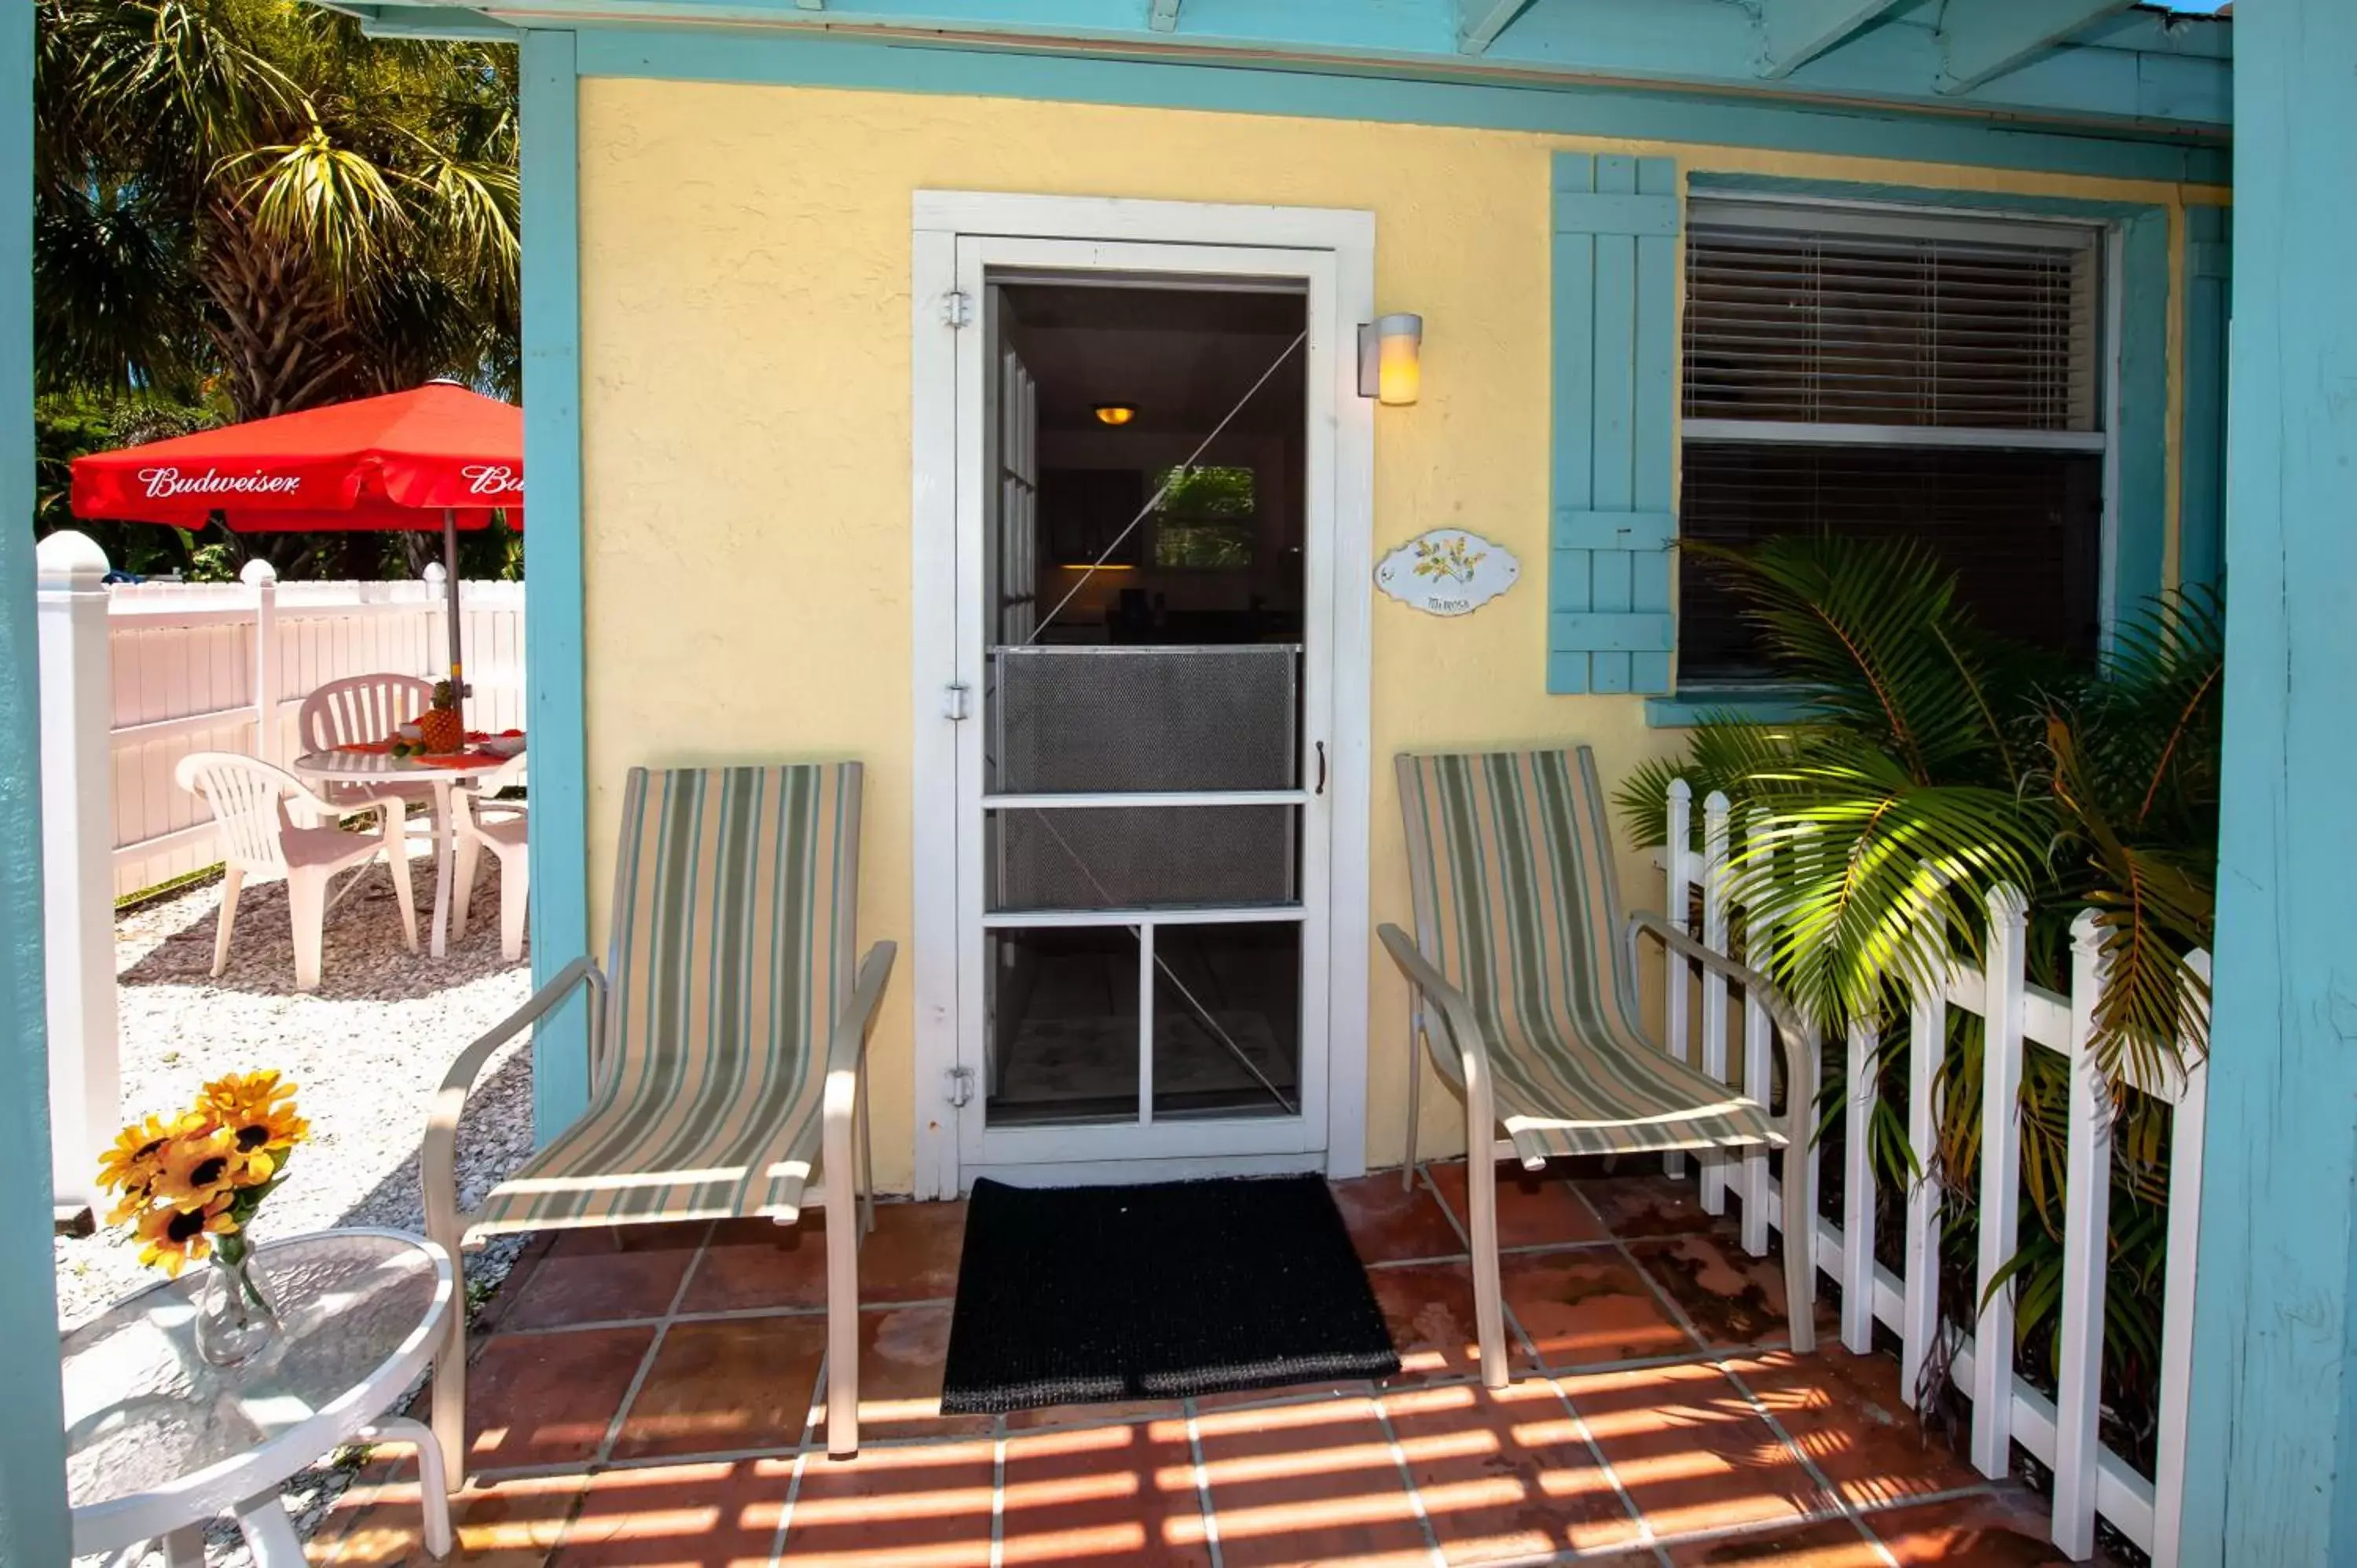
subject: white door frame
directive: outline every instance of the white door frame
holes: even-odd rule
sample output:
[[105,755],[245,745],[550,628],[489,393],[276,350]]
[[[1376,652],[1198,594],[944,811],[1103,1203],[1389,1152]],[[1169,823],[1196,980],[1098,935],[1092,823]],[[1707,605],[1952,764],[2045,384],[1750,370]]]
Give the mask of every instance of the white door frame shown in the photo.
[[[957,240],[961,235],[1142,242],[1332,252],[1338,327],[1373,319],[1374,218],[1364,211],[918,190],[913,196],[911,277],[913,811],[914,1186],[919,1197],[956,1197],[961,1186],[958,1122],[952,1106],[959,1021],[958,727],[951,714],[958,667],[956,629],[934,610],[957,594],[957,333],[964,321],[980,329],[980,302],[957,295]],[[1365,1158],[1371,620],[1373,403],[1357,395],[1355,355],[1338,348],[1323,357],[1335,383],[1330,397],[1333,504],[1329,802],[1329,917],[1326,972],[1329,1054],[1325,1171],[1337,1177],[1361,1174]]]

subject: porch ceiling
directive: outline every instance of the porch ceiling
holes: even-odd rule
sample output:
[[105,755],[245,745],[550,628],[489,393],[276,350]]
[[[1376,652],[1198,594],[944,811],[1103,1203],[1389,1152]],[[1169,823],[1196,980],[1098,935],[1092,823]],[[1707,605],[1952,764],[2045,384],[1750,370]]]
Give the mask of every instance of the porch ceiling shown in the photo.
[[2169,134],[2222,139],[2231,120],[2231,23],[2118,0],[1372,0],[1339,4],[1334,0],[320,0],[385,35],[508,37],[517,28],[656,24],[752,27],[927,47],[985,48],[1546,87],[1606,85],[1912,108],[2055,124],[2098,123]]

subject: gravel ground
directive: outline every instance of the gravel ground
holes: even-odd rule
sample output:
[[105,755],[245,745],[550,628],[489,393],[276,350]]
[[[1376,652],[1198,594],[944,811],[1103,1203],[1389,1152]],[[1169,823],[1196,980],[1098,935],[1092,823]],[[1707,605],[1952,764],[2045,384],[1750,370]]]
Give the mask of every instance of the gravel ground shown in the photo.
[[[323,983],[316,993],[296,993],[283,883],[251,885],[243,891],[228,967],[218,980],[209,976],[221,885],[212,879],[121,914],[116,924],[124,1117],[184,1108],[203,1081],[226,1072],[276,1069],[297,1086],[297,1106],[313,1129],[253,1227],[258,1240],[350,1224],[423,1230],[418,1151],[431,1096],[457,1052],[530,995],[529,966],[503,962],[499,950],[497,858],[483,857],[467,936],[440,961],[424,953],[436,877],[423,839],[412,843],[422,951],[414,957],[404,949],[391,879],[374,865],[328,918]],[[458,1142],[462,1201],[470,1202],[530,1153],[532,1093],[527,1038],[494,1058],[466,1109]],[[127,1227],[56,1240],[60,1326],[70,1327],[159,1276],[139,1265]],[[286,1498],[305,1535],[341,1490],[350,1471],[326,1465],[290,1482]],[[475,1299],[507,1271],[523,1239],[508,1238],[468,1257],[467,1277]],[[242,1542],[226,1531],[209,1543],[209,1564],[245,1564]]]

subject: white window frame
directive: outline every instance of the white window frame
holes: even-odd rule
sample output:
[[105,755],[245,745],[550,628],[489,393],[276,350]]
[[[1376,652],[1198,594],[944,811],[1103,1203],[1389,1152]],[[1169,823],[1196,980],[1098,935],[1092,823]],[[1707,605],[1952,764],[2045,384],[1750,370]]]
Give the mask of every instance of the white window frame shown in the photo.
[[[1822,446],[2079,452],[2101,455],[2103,465],[2096,613],[2100,643],[2108,648],[2115,623],[2119,478],[2116,435],[2121,417],[2124,263],[2119,223],[2084,218],[2003,213],[1933,205],[1879,203],[1841,198],[1696,195],[1689,198],[1685,227],[1689,236],[1698,221],[1714,228],[1751,227],[1772,232],[1845,232],[1900,239],[1967,239],[2052,245],[2059,234],[2095,250],[2102,290],[2097,349],[2099,429],[2084,432],[1684,417],[1683,412],[1687,342],[1682,317],[1679,340],[1679,488],[1683,497],[1686,442],[1696,440]],[[1788,684],[1770,679],[1691,682],[1681,674],[1674,686],[1682,693],[1719,690],[1770,691]],[[1685,256],[1680,259],[1682,301]]]

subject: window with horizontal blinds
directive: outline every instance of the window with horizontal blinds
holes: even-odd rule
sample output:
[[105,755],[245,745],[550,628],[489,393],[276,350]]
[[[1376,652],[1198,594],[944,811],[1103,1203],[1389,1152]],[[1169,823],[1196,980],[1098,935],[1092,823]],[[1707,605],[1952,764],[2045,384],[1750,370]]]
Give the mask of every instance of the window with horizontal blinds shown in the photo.
[[[1865,209],[1696,200],[1689,209],[1684,335],[1682,538],[1738,546],[1795,532],[1921,541],[1958,572],[1960,596],[1987,629],[2058,650],[2092,657],[2097,640],[2107,442],[2104,381],[2103,231],[2091,227]],[[1682,686],[1760,679],[1772,673],[1721,575],[1692,560],[1679,573],[1678,679]]]
[[2089,231],[2061,228],[2052,240],[2017,237],[2014,227],[1943,223],[1929,233],[1839,224],[1787,211],[1803,228],[1767,227],[1759,209],[1696,203],[1687,242],[1684,410],[1687,418],[2048,432],[2094,432],[2098,427],[2098,250]]

